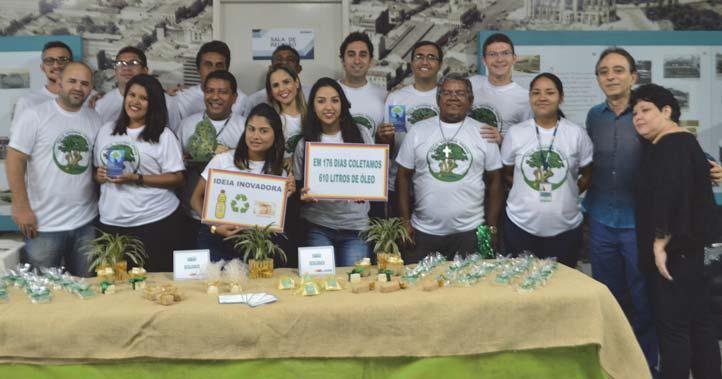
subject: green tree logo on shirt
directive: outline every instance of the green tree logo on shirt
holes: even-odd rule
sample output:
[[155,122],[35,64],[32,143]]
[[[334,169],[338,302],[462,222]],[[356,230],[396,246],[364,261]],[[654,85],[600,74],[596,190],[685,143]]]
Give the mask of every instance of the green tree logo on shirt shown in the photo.
[[218,145],[216,128],[213,125],[205,116],[201,121],[197,123],[194,133],[191,136],[188,141],[187,150],[191,157],[191,161],[206,162],[213,158],[216,149]]
[[502,123],[501,118],[498,114],[494,107],[489,105],[483,104],[481,105],[477,105],[472,107],[471,111],[469,112],[469,116],[475,120],[485,124],[487,124],[496,128],[499,128]]
[[473,162],[473,157],[467,147],[456,141],[442,141],[433,145],[429,150],[427,154],[427,164],[430,172],[434,178],[444,182],[455,182],[464,178],[468,172]]
[[407,119],[409,124],[414,124],[420,121],[434,117],[438,115],[438,110],[435,106],[429,105],[418,105],[420,106],[411,107],[407,109]]
[[[568,166],[566,157],[560,152],[554,149],[550,152],[548,147],[540,150],[538,148],[525,154],[522,159],[521,172],[527,185],[533,189],[539,191],[541,183],[548,183],[552,185],[552,190],[559,188],[567,179]],[[547,163],[546,169],[544,165],[545,158]]]
[[75,131],[68,131],[59,137],[55,142],[53,148],[53,160],[58,168],[65,173],[73,175],[78,175],[84,173],[90,165],[90,152],[91,146],[87,139],[82,133]]
[[100,158],[102,166],[107,166],[108,156],[118,151],[124,151],[124,156],[123,161],[126,168],[130,166],[132,173],[136,173],[139,171],[140,163],[140,154],[135,145],[128,142],[113,142],[115,143],[110,143],[104,146],[100,149]]
[[285,149],[286,153],[292,154],[294,153],[297,146],[297,145],[301,139],[303,137],[301,133],[292,136],[287,139],[285,143]]
[[371,119],[368,115],[362,114],[353,114],[353,122],[357,125],[366,128],[373,136],[375,127],[375,123],[372,118]]

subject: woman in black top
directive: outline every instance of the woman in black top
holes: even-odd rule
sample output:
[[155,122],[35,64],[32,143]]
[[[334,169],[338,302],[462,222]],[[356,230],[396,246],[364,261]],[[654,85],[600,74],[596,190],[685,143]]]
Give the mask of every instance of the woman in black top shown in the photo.
[[690,369],[695,378],[722,378],[720,367],[720,352],[711,318],[711,306],[707,283],[703,275],[704,261],[705,229],[714,206],[713,195],[710,186],[709,164],[695,137],[678,126],[680,112],[678,103],[671,92],[660,86],[649,84],[634,90],[630,101],[633,108],[633,120],[636,131],[649,142],[644,151],[638,179],[636,222],[640,268],[647,274],[655,316],[660,350],[661,378],[689,378]]

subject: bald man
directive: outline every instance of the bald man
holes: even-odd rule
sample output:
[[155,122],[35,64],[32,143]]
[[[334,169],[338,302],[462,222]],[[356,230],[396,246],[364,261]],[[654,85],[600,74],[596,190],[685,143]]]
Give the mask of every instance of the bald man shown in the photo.
[[102,121],[97,113],[82,105],[92,90],[92,72],[86,64],[74,62],[67,65],[61,74],[58,97],[25,110],[20,116],[11,134],[6,164],[8,182],[12,193],[12,218],[19,227],[26,244],[21,256],[22,260],[36,267],[56,267],[64,264],[73,275],[88,276],[88,261],[87,254],[91,241],[95,236],[93,221],[97,215],[97,197],[93,183],[91,161],[94,140]]

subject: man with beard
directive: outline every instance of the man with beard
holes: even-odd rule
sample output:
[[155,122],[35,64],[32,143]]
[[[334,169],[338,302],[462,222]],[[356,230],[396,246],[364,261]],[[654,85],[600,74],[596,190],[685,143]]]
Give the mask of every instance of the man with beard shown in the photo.
[[[476,228],[483,223],[489,226],[495,240],[495,232],[503,201],[501,178],[502,164],[498,145],[481,137],[479,131],[481,124],[467,116],[473,97],[471,84],[467,78],[459,74],[450,73],[439,81],[436,97],[440,112],[437,116],[418,122],[407,134],[396,159],[399,167],[397,188],[400,214],[416,246],[407,254],[407,263],[416,263],[430,252],[439,251],[451,260],[456,252],[469,253],[477,251]],[[484,175],[489,189],[488,210],[485,215],[484,198]],[[414,207],[412,213],[410,198],[412,184],[415,197]]]
[[95,187],[92,176],[91,158],[96,135],[101,123],[97,113],[82,106],[92,89],[92,72],[86,64],[74,62],[67,65],[59,78],[58,84],[59,90],[57,99],[28,109],[21,114],[11,135],[6,164],[7,176],[13,198],[12,209],[12,218],[19,227],[26,243],[21,258],[35,267],[57,267],[64,263],[73,275],[88,276],[88,262],[87,252],[91,249],[90,242],[95,236],[93,221],[98,214]]

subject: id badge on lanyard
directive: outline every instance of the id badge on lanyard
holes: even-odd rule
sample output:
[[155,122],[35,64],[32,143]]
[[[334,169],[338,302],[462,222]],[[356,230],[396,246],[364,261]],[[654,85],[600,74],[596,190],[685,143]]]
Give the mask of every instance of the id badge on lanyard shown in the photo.
[[539,184],[539,198],[540,202],[552,202],[552,185],[553,184],[546,182]]

